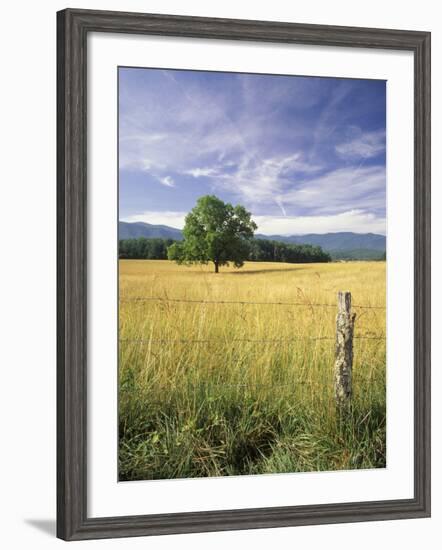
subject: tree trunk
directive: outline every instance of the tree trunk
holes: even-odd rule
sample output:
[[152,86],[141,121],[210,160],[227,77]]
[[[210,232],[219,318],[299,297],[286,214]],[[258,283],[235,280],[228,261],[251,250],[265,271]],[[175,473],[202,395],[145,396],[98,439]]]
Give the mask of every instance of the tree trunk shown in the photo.
[[219,273],[219,266],[218,262],[214,262],[215,268],[215,273]]

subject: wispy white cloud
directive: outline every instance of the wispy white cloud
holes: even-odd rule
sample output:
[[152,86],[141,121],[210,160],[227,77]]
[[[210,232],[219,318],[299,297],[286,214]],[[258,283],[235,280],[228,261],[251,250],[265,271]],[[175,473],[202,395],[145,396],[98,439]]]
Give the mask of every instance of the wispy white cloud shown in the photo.
[[157,168],[161,168],[156,161],[155,158],[151,159],[148,156],[149,151],[156,147],[165,147],[159,143],[166,141],[167,135],[163,133],[145,133],[138,131],[137,133],[127,132],[120,132],[119,143],[119,168],[125,170],[134,170],[149,171],[155,164]]
[[362,133],[354,138],[339,144],[335,146],[336,151],[341,157],[353,159],[357,158],[366,159],[374,157],[385,151],[386,141],[385,143],[386,137],[384,129],[379,131],[369,132]]
[[187,174],[192,176],[196,178],[205,177],[218,176],[220,172],[219,173],[219,168],[209,167],[201,167],[203,168],[195,167],[197,168],[190,169],[184,172]]
[[217,164],[211,167],[195,168],[186,172],[196,178],[204,177],[209,179],[215,188],[221,189],[239,197],[248,203],[253,204],[264,203],[262,204],[276,203],[284,213],[284,203],[286,199],[286,191],[297,178],[312,174],[321,170],[321,166],[307,163],[300,152],[289,155],[281,155],[263,158],[257,154],[249,153],[238,156],[238,163],[230,163],[228,171],[224,164]]
[[350,204],[353,210],[385,210],[385,188],[386,180],[385,167],[381,166],[363,167],[350,167],[333,170],[313,179],[301,181],[300,185],[295,188],[289,188],[284,195],[284,202],[305,211],[318,214],[324,214],[339,213],[347,210]]
[[309,161],[313,162],[321,152],[324,143],[327,147],[333,139],[333,134],[340,125],[340,111],[339,107],[351,91],[351,84],[347,81],[340,81],[338,85],[330,92],[320,112],[313,129],[313,141],[309,153]]
[[166,186],[167,187],[175,187],[175,184],[173,179],[169,176],[164,176],[166,177],[159,177],[158,179],[162,185]]
[[385,190],[386,176],[384,166],[354,166],[328,171],[320,175],[314,174],[321,171],[321,167],[309,165],[303,162],[299,154],[290,156],[261,159],[245,156],[236,169],[228,173],[218,167],[197,171],[196,177],[207,177],[215,187],[228,192],[247,204],[259,213],[268,210],[270,204],[277,204],[284,216],[288,207],[293,211],[308,211],[309,213],[324,214],[338,213],[349,210],[349,203],[353,210],[366,209],[385,210]]

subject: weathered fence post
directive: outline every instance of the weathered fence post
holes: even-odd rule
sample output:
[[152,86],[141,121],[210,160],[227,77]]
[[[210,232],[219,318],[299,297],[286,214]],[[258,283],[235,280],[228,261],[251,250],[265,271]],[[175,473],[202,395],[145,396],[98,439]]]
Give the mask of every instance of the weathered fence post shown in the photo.
[[335,396],[337,408],[339,412],[343,412],[348,411],[351,400],[352,392],[352,376],[353,354],[353,338],[355,315],[351,313],[351,292],[338,292],[338,311],[336,319],[336,356],[334,372]]

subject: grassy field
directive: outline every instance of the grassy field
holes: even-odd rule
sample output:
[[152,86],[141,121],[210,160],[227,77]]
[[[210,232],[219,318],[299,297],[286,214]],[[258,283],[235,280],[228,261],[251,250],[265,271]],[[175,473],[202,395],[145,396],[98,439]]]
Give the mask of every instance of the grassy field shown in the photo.
[[[385,340],[372,338],[385,335],[385,309],[356,308],[352,410],[345,423],[336,415],[333,397],[334,339],[336,308],[314,304],[336,304],[337,290],[351,290],[354,305],[385,306],[385,262],[366,262],[311,264],[247,263],[242,269],[222,268],[219,274],[213,274],[213,266],[182,267],[168,261],[120,260],[119,453],[119,480],[130,480],[316,471],[386,467],[385,404]],[[267,303],[213,303],[222,301]],[[279,305],[279,301],[299,305]]]

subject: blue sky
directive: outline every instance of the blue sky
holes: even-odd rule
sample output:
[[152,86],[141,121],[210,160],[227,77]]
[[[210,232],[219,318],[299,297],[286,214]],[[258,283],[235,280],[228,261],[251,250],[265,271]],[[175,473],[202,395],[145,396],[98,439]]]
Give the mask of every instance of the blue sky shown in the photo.
[[242,204],[251,211],[261,234],[297,234],[345,231],[385,233],[386,185],[386,85],[383,81],[151,69],[119,68],[119,217],[125,221],[142,221],[182,228],[185,216],[201,195],[213,194],[233,204]]

